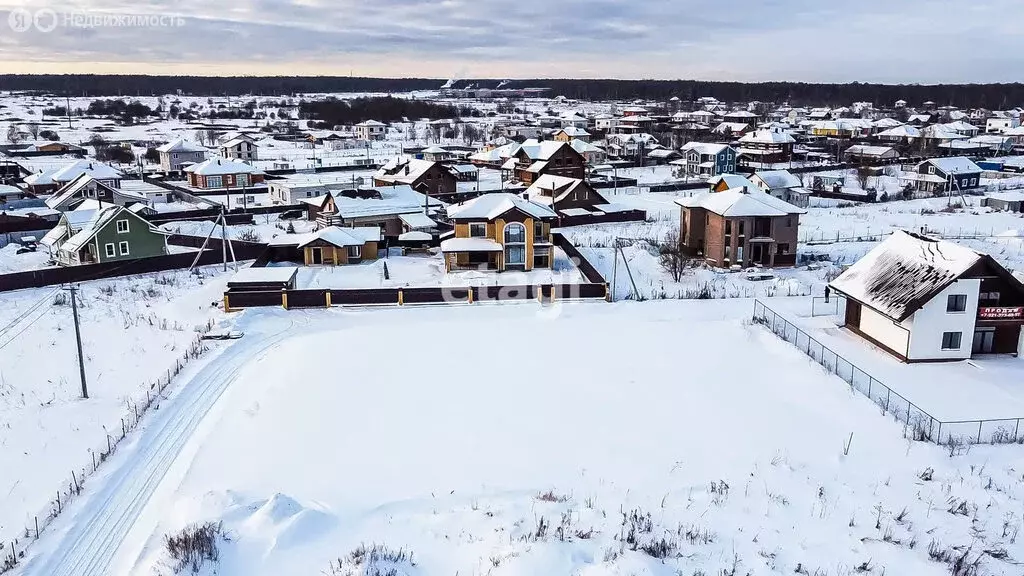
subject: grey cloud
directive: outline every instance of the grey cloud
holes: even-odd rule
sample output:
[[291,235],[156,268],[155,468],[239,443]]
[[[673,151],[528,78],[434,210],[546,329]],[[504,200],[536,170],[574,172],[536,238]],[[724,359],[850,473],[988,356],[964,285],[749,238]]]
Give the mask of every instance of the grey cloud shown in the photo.
[[183,17],[182,27],[60,28],[49,33],[34,31],[2,34],[0,59],[79,63],[87,70],[89,61],[166,62],[182,63],[323,61],[351,66],[367,61],[419,62],[422,70],[409,70],[408,75],[438,75],[431,62],[460,62],[488,67],[496,77],[510,70],[569,76],[581,65],[596,75],[627,77],[706,77],[718,79],[885,80],[893,81],[990,80],[1012,75],[1010,68],[1021,64],[1024,40],[1004,20],[1016,11],[1017,0],[987,0],[966,4],[958,0],[735,0],[729,4],[704,0],[520,0],[516,2],[489,0],[237,0],[226,5],[200,0],[130,2],[126,0],[80,0],[49,5],[54,11],[69,8],[88,14],[169,14]]

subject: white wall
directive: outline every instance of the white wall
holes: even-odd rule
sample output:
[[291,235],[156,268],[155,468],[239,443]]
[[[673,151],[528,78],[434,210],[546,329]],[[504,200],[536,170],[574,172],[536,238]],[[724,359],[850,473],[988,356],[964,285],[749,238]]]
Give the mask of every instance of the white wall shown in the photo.
[[[912,360],[940,360],[967,359],[971,357],[981,280],[977,279],[957,281],[937,295],[912,316],[912,333],[908,358]],[[957,294],[964,294],[968,296],[966,310],[961,313],[947,313],[947,296]],[[941,350],[943,332],[962,332],[961,348],[957,350]]]
[[909,333],[893,320],[867,307],[862,307],[861,314],[860,331],[901,355],[906,354]]

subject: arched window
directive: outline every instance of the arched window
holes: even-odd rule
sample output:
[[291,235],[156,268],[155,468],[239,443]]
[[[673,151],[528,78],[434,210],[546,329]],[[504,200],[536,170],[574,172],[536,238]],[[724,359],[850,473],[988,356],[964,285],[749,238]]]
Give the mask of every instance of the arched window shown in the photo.
[[513,222],[506,225],[503,234],[504,239],[505,267],[525,267],[526,259],[526,227],[521,223]]

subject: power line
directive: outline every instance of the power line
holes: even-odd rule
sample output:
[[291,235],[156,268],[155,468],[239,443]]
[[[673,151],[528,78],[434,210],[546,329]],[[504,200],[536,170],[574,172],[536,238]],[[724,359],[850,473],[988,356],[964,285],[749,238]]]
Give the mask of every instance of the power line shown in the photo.
[[13,342],[18,339],[18,337],[30,327],[44,315],[49,309],[42,309],[30,322],[26,323],[24,327],[12,336],[5,342],[0,345],[0,349],[4,348]]
[[45,295],[38,301],[31,306],[23,313],[6,326],[0,329],[0,337],[1,337],[35,310],[54,295],[60,289],[58,288]]

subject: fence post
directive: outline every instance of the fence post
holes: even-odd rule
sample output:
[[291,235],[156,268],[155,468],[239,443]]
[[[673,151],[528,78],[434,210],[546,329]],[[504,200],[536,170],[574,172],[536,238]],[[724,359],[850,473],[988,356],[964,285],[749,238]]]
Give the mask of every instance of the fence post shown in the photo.
[[35,516],[34,518],[35,530],[36,540],[38,540],[39,536],[38,516]]
[[938,421],[938,432],[935,441],[937,444],[941,445],[941,437],[942,421]]
[[983,421],[979,421],[978,444],[982,443],[981,442],[982,432]]
[[1014,436],[1014,442],[1018,442],[1018,434],[1020,422],[1020,421],[1019,417],[1016,421]]
[[887,393],[885,407],[885,412],[887,412],[888,414],[891,395],[891,391],[892,390],[887,387]]

